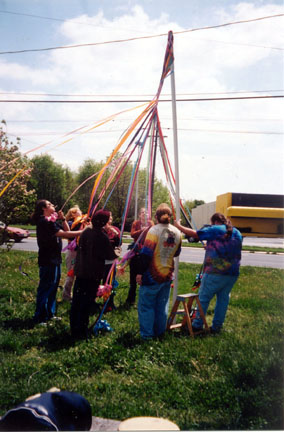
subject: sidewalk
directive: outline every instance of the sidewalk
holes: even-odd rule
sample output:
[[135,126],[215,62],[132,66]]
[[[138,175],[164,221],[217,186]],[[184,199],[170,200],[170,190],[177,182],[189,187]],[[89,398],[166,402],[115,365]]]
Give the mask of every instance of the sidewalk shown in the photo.
[[90,431],[117,431],[121,421],[112,420],[108,419],[98,418],[100,417],[92,417],[92,425]]

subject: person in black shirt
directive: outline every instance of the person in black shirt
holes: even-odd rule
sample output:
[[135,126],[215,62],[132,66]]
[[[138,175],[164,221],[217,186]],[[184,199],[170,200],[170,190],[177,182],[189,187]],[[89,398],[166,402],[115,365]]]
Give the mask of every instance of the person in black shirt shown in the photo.
[[[61,264],[62,260],[61,256],[62,244],[61,238],[73,238],[81,234],[82,231],[71,232],[62,212],[55,213],[55,206],[45,199],[37,201],[35,210],[32,216],[32,221],[36,224],[37,240],[39,249],[38,254],[39,275],[40,279],[37,291],[36,308],[33,320],[35,324],[41,323],[46,324],[47,321],[55,317],[56,301],[56,295],[61,275]],[[62,220],[63,228],[57,222],[58,218]]]
[[104,274],[105,260],[112,260],[116,258],[116,255],[108,237],[103,230],[103,228],[109,220],[110,216],[110,212],[105,210],[99,210],[93,215],[91,220],[92,224],[92,228],[86,228],[80,237],[74,271],[76,278],[73,291],[73,298],[71,308],[70,319],[71,335],[75,338],[84,338],[88,336],[89,317],[92,311],[98,288],[101,280]]

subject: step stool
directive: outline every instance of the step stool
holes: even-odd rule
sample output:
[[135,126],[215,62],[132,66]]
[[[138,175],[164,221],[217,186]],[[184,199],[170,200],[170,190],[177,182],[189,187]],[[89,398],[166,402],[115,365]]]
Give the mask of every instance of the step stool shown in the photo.
[[[187,326],[190,336],[194,338],[194,335],[200,334],[204,332],[204,330],[200,330],[199,332],[193,332],[192,326],[192,322],[190,314],[191,314],[193,302],[195,301],[198,306],[198,309],[205,328],[205,332],[208,333],[209,329],[206,320],[199,298],[198,294],[190,293],[186,294],[182,294],[177,296],[168,320],[167,325],[167,330],[170,330]],[[183,315],[183,320],[179,323],[173,323],[176,315]],[[178,309],[180,302],[183,306],[183,309]]]

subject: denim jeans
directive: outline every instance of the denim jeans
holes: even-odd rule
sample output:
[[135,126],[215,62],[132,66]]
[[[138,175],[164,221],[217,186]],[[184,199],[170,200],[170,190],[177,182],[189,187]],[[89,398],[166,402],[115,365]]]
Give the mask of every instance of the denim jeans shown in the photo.
[[[217,330],[221,328],[224,322],[229,302],[230,293],[235,283],[239,276],[222,275],[216,274],[203,274],[201,285],[199,291],[199,299],[205,316],[207,311],[209,304],[212,298],[216,295],[216,304],[214,312],[214,316],[212,324],[212,329]],[[198,328],[202,328],[203,323],[200,317],[199,311],[197,311],[196,317],[193,321],[193,327]]]
[[40,280],[39,285],[37,290],[36,309],[33,320],[36,322],[43,322],[48,320],[54,316],[56,308],[56,295],[61,275],[61,265],[39,266],[39,274]]
[[165,332],[166,328],[169,304],[170,287],[171,281],[168,281],[160,284],[140,286],[139,292],[138,309],[138,313],[140,328],[140,334],[143,339],[150,339],[161,335]]

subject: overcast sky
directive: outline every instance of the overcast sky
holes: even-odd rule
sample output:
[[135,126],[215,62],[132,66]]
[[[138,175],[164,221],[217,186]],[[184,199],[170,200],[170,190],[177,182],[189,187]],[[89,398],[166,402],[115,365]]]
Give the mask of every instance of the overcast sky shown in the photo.
[[[167,42],[167,31],[179,32],[274,15],[283,13],[283,1],[182,0],[0,0],[0,99],[49,100],[76,100],[151,99],[157,91]],[[202,199],[207,202],[215,201],[217,195],[228,192],[284,194],[283,169],[283,98],[266,99],[183,102],[177,102],[178,139],[181,197],[185,199]],[[202,98],[283,95],[283,16],[217,28],[174,34],[175,74],[177,98]],[[92,124],[110,115],[138,106],[138,102],[85,104],[25,103],[2,103],[0,105],[0,120],[6,119],[8,136],[21,136],[23,153],[43,143],[51,142],[39,151],[30,153],[29,157],[47,151],[55,160],[75,170],[88,158],[104,161],[117,144],[121,134],[141,112],[141,108],[124,113],[88,134],[76,134],[72,140],[62,145],[64,134],[80,127]],[[171,103],[161,102],[159,106],[160,118],[168,150],[174,167]],[[7,54],[2,52],[111,41],[155,35],[163,35],[158,37],[69,49]],[[170,97],[170,78],[166,78],[161,98]],[[164,180],[160,161],[157,166],[158,177]]]

